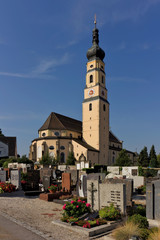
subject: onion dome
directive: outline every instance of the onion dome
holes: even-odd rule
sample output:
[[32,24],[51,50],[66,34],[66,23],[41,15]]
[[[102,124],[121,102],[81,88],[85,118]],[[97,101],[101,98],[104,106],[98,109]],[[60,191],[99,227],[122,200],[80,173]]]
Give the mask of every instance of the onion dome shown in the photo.
[[92,60],[96,58],[98,58],[103,61],[104,57],[105,57],[105,53],[99,46],[99,33],[98,35],[99,30],[96,27],[96,19],[95,22],[95,27],[92,32],[92,47],[88,49],[87,54],[87,56],[88,60]]

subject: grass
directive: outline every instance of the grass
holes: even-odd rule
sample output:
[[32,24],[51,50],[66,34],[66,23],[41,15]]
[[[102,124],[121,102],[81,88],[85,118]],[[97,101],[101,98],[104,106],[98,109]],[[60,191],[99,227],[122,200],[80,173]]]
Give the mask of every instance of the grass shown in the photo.
[[123,226],[118,228],[113,232],[113,236],[115,240],[127,240],[131,238],[133,236],[140,236],[140,231],[138,227],[139,226],[131,222],[126,222]]
[[151,233],[149,236],[148,240],[160,240],[160,228],[158,228],[158,229]]

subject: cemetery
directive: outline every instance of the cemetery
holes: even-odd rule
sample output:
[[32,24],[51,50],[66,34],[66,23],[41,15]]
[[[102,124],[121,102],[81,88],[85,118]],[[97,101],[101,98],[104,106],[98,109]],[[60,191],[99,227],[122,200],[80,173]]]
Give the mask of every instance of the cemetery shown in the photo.
[[[158,220],[160,216],[159,199],[159,176],[152,178],[146,178],[142,177],[144,181],[139,181],[138,171],[138,167],[116,167],[110,166],[106,168],[101,167],[87,171],[87,169],[78,170],[73,166],[68,166],[62,165],[57,168],[50,168],[45,166],[37,170],[28,168],[26,173],[21,169],[10,168],[5,170],[0,170],[0,198],[4,194],[12,194],[13,192],[24,191],[24,197],[37,195],[37,200],[47,202],[53,204],[58,204],[62,210],[61,215],[58,219],[52,219],[51,222],[56,226],[76,232],[87,237],[99,236],[105,234],[105,235],[119,229],[118,227],[124,225],[127,229],[127,225],[131,222],[135,224],[139,223],[142,227],[138,227],[143,231],[143,235],[140,239],[147,239],[150,232],[148,219]],[[47,216],[54,216],[51,213]],[[145,193],[145,184],[146,186],[146,196]],[[141,201],[142,198],[147,200]]]

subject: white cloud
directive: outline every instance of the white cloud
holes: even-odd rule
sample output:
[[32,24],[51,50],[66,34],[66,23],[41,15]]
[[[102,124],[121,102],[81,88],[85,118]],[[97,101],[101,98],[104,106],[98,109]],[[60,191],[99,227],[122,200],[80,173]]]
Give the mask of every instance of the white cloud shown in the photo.
[[4,71],[0,72],[1,77],[2,76],[14,77],[21,78],[40,78],[44,77],[44,76],[48,78],[52,78],[53,80],[54,76],[51,73],[56,67],[69,63],[71,56],[67,53],[65,53],[61,58],[57,60],[58,59],[43,60],[40,62],[38,66],[34,68],[31,72],[26,74],[24,73],[19,73],[3,72]]

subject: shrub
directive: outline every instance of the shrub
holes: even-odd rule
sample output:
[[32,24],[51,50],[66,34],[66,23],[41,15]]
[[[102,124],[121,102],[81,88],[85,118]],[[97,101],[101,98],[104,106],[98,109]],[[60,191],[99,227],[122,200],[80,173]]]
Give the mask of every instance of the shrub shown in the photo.
[[130,216],[128,220],[129,222],[133,222],[133,223],[138,225],[139,228],[148,228],[149,225],[146,217],[144,217],[139,214],[136,214],[132,215],[131,218]]
[[150,230],[145,228],[141,228],[140,231],[140,236],[142,240],[147,240],[150,232]]
[[137,188],[138,192],[138,193],[143,194],[147,193],[146,192],[146,185],[142,185]]
[[121,216],[119,209],[117,209],[112,203],[111,205],[103,208],[99,211],[99,216],[104,219],[111,220],[115,220],[120,218]]
[[83,215],[85,213],[89,213],[91,211],[90,206],[90,204],[85,202],[86,201],[83,201],[79,199],[76,201],[72,200],[71,202],[68,202],[63,206],[64,214],[62,215],[70,217],[72,216],[73,217],[79,217]]
[[126,222],[123,226],[116,229],[113,233],[113,237],[117,240],[126,240],[130,239],[133,236],[140,236],[140,232],[138,226],[139,225],[137,225],[132,222]]
[[145,217],[146,215],[146,208],[144,206],[140,205],[138,205],[135,211],[135,214],[140,214],[140,215]]
[[53,191],[57,191],[58,190],[58,186],[53,184],[47,188],[49,189],[47,190]]

